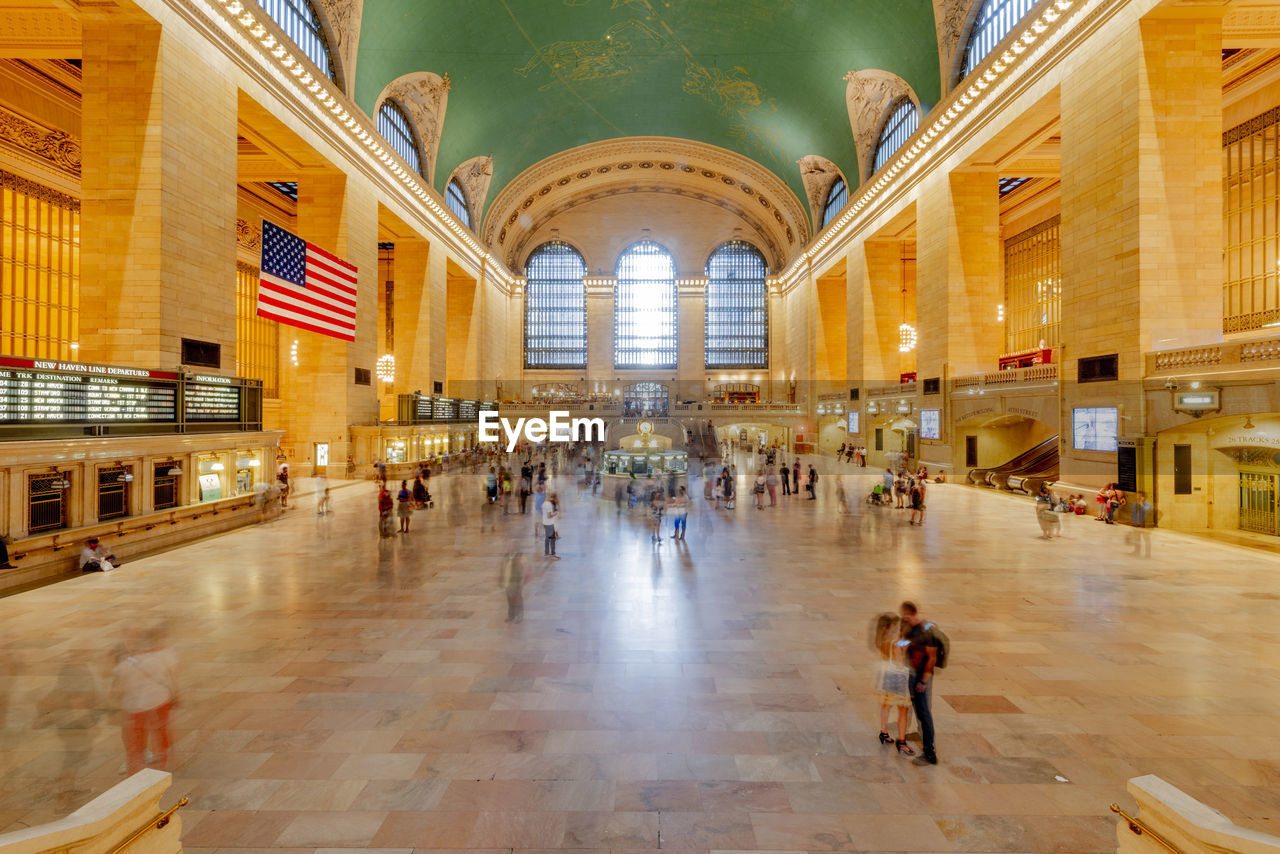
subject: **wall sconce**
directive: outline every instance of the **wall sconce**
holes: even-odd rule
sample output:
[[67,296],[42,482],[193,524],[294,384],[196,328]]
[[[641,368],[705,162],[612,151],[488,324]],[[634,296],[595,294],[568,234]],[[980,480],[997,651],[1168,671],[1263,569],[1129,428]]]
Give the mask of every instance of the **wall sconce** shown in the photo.
[[210,470],[216,472],[224,471],[225,467],[223,463],[219,461],[220,462],[215,462],[210,466]]
[[251,467],[259,467],[261,462],[257,458],[253,458],[249,460],[248,465]]
[[176,464],[167,470],[167,475],[176,477],[184,474],[184,472],[180,465]]

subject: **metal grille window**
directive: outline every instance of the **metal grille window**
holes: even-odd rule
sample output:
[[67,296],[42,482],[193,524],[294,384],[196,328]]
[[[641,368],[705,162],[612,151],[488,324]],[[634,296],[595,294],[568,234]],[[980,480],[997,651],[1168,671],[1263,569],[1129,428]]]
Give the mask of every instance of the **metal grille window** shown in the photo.
[[822,218],[822,228],[826,227],[846,205],[848,201],[848,187],[843,178],[838,178],[830,189],[824,206]]
[[377,123],[378,131],[397,153],[410,165],[414,172],[421,174],[421,160],[416,137],[411,122],[403,110],[393,101],[387,100],[379,109]]
[[1048,348],[1059,345],[1061,309],[1061,263],[1060,218],[1056,216],[1031,229],[1008,239],[1005,244],[1005,278],[1006,352],[1018,352],[1038,347],[1042,340]]
[[653,241],[646,240],[634,244],[624,251],[618,261],[615,297],[615,346],[614,363],[616,368],[675,368],[677,364],[677,295],[674,258],[665,248]]
[[0,170],[0,353],[31,358],[74,359],[78,336],[79,298],[79,247],[80,201]]
[[237,335],[236,344],[236,376],[261,379],[263,383],[263,396],[269,398],[279,398],[279,323],[257,315],[257,292],[260,279],[258,267],[238,261],[236,276]]
[[131,466],[114,466],[98,470],[98,521],[127,516],[129,512],[128,504],[129,490],[129,482],[124,478],[131,477]]
[[268,14],[319,69],[331,80],[336,81],[336,73],[329,46],[317,13],[310,0],[259,0],[260,5]]
[[1036,5],[1037,0],[984,0],[970,31],[959,78],[961,80],[972,72],[982,61],[1008,34],[1019,21]]
[[449,181],[446,190],[446,205],[461,221],[464,226],[471,227],[471,215],[466,195],[458,180],[454,179]]
[[706,294],[705,351],[705,368],[765,368],[768,364],[768,298],[766,281],[767,267],[764,258],[756,248],[744,241],[732,241],[719,246],[710,256],[706,268],[708,282]]
[[1277,266],[1280,255],[1280,108],[1275,108],[1224,134],[1224,197],[1225,234],[1223,308],[1223,332],[1234,333],[1255,330],[1280,324],[1280,277]]
[[177,506],[177,476],[168,473],[178,464],[172,462],[166,462],[155,465],[153,483],[153,506],[156,510],[172,508]]
[[63,485],[69,482],[69,474],[61,472],[28,475],[28,532],[33,534],[67,527],[67,488]]
[[880,133],[875,154],[872,172],[877,171],[888,162],[890,158],[910,137],[918,129],[919,119],[919,111],[909,98],[904,97],[899,100],[889,113]]
[[525,368],[581,368],[587,365],[586,299],[584,280],[587,270],[585,259],[571,246],[559,240],[540,245],[527,259],[524,316]]

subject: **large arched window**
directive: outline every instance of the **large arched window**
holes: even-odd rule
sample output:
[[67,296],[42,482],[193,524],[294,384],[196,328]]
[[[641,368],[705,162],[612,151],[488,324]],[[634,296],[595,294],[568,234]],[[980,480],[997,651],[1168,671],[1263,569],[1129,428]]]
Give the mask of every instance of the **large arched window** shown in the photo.
[[615,314],[615,344],[614,363],[616,368],[654,368],[671,369],[677,366],[677,293],[675,279],[675,262],[670,252],[656,242],[646,240],[631,245],[620,256],[616,269]]
[[259,0],[263,9],[322,72],[331,80],[336,82],[337,76],[331,52],[317,13],[311,0]]
[[971,27],[965,48],[963,61],[958,77],[958,81],[969,75],[982,61],[1009,33],[1018,22],[1036,5],[1037,0],[984,0]]
[[821,227],[825,228],[848,203],[848,187],[843,178],[837,178],[829,190],[823,210]]
[[378,112],[377,123],[378,131],[396,152],[410,165],[414,172],[421,174],[421,157],[412,123],[402,108],[392,100],[388,100],[383,103]]
[[586,301],[584,281],[587,266],[581,254],[569,244],[559,241],[551,241],[540,246],[528,257],[525,270],[526,280],[524,318],[525,342],[525,367],[531,369],[545,369],[584,368],[587,363]]
[[461,221],[464,226],[471,227],[471,215],[466,194],[460,183],[457,179],[451,179],[446,188],[446,205]]
[[705,366],[709,369],[734,368],[766,368],[768,364],[768,325],[767,266],[761,253],[752,245],[743,241],[732,241],[719,245],[709,258],[706,267],[708,281],[706,295]]
[[917,130],[919,122],[919,111],[910,98],[904,96],[897,101],[889,112],[878,138],[876,151],[873,162],[872,173],[878,171],[907,140]]

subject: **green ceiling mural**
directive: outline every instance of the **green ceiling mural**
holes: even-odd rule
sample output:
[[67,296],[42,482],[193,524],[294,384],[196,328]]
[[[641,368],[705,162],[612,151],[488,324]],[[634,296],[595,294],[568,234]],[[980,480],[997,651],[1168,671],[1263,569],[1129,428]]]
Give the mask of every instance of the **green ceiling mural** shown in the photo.
[[540,159],[577,145],[623,136],[652,135],[693,139],[738,151],[773,171],[805,199],[796,159],[810,153],[833,159],[850,177],[857,175],[857,161],[846,107],[844,74],[852,69],[881,68],[905,77],[925,104],[938,101],[939,71],[931,0],[473,0],[365,0],[356,81],[356,101],[370,113],[386,83],[415,70],[449,74],[452,82],[437,163],[437,184],[441,186],[456,165],[472,156],[493,153],[494,171],[490,200],[515,176]]

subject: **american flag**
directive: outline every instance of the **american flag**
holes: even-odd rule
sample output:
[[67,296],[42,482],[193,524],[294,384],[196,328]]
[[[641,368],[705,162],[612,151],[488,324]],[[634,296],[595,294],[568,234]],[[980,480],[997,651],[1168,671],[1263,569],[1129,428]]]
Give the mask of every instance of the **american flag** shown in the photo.
[[260,281],[257,302],[257,314],[286,324],[348,341],[354,341],[357,291],[357,268],[295,235],[264,220],[263,229]]

